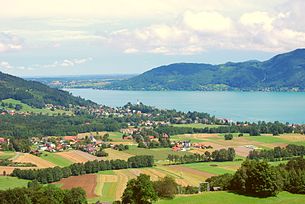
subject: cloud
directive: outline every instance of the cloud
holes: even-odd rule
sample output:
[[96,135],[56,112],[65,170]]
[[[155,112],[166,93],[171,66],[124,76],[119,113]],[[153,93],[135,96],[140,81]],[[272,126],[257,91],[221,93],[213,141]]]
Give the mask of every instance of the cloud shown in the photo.
[[196,12],[186,11],[183,16],[183,23],[188,27],[196,31],[209,32],[223,32],[230,31],[232,28],[232,23],[230,18],[226,17],[225,17],[219,13],[214,11],[212,12],[205,12],[207,11],[200,12]]
[[[201,53],[211,49],[230,49],[267,51],[271,52],[288,50],[305,45],[305,25],[302,21],[305,17],[303,10],[305,4],[303,0],[290,1],[286,0],[251,0],[247,1],[241,0],[209,0],[202,2],[202,0],[145,0],[141,1],[135,0],[115,0],[111,1],[97,0],[88,1],[78,0],[46,0],[42,2],[37,0],[28,0],[27,2],[12,0],[2,5],[0,9],[0,19],[24,19],[24,24],[28,21],[36,24],[24,28],[20,23],[17,27],[3,29],[0,23],[0,29],[7,30],[25,39],[28,47],[37,49],[47,47],[51,49],[64,49],[66,45],[85,46],[113,50],[129,55],[137,53],[152,53],[160,55],[189,55]],[[23,49],[24,45],[19,38],[4,43],[0,36],[0,52]],[[79,63],[70,59],[66,59],[55,64],[41,65],[46,67],[51,66],[71,67]]]
[[33,66],[35,67],[52,68],[61,67],[73,67],[77,65],[83,64],[93,60],[93,58],[89,57],[88,58],[74,59],[66,59],[59,61],[54,61],[53,63],[49,64],[37,64]]
[[94,59],[90,57],[86,58],[65,59],[48,64],[37,64],[26,66],[17,66],[13,65],[6,61],[0,61],[0,69],[11,72],[14,71],[23,70],[30,71],[34,71],[40,68],[50,68],[48,69],[56,68],[73,67],[82,64],[84,64]]
[[0,53],[3,52],[12,51],[21,50],[23,47],[23,42],[20,38],[15,35],[5,32],[0,32]]
[[137,53],[139,52],[139,50],[135,48],[128,48],[124,50],[124,53],[128,54]]
[[256,12],[247,13],[243,14],[240,18],[240,23],[243,25],[248,26],[253,28],[251,29],[255,29],[255,27],[261,27],[265,29],[266,30],[271,31],[273,28],[273,22],[275,19],[275,17],[271,17],[267,12],[256,11]]
[[6,70],[14,68],[7,62],[5,61],[0,61],[0,66],[1,68]]

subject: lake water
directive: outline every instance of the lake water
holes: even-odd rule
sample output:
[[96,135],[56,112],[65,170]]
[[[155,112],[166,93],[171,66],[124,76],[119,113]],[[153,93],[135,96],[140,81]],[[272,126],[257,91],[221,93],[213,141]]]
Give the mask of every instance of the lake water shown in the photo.
[[285,92],[202,92],[196,91],[192,92],[188,91],[122,91],[106,90],[84,89],[65,89],[74,95],[89,99],[97,103],[113,107],[123,106],[128,102],[136,103],[137,99],[147,105],[151,105],[160,108],[174,109],[182,111],[193,111],[206,112],[219,117],[231,119],[234,121],[257,121],[261,120],[270,121],[278,121],[294,123],[305,123],[305,93]]

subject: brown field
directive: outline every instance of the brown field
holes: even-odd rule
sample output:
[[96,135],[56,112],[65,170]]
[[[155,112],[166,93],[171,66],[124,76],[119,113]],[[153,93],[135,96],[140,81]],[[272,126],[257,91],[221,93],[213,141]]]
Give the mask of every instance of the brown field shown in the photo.
[[181,177],[188,183],[188,185],[198,186],[200,182],[202,182],[207,178],[214,176],[216,175],[214,174],[213,174],[201,171],[187,167],[178,165],[174,165],[172,166],[168,166],[167,168],[177,173],[179,172]]
[[250,151],[252,150],[244,146],[236,146],[238,147],[234,147],[236,154],[236,155],[244,157],[247,157],[248,156]]
[[292,142],[305,141],[305,135],[299,134],[284,134],[279,136],[281,137],[279,138],[287,140]]
[[86,192],[88,198],[92,198],[97,196],[95,193],[95,189],[97,182],[97,176],[94,174],[86,174],[88,175],[74,176],[67,178],[65,178],[58,182],[55,183],[60,184],[62,184],[61,188],[64,189],[70,189],[75,187],[79,187],[83,188]]
[[97,157],[92,155],[85,152],[84,152],[77,150],[71,150],[73,151],[61,152],[55,153],[75,163],[84,163],[84,162],[96,160],[100,160],[101,159]]
[[119,159],[124,160],[128,160],[129,157],[133,156],[133,155],[126,153],[122,151],[115,150],[113,149],[108,148],[103,151],[107,152],[109,155],[107,157],[103,157],[100,159],[105,160],[114,160]]
[[42,168],[55,167],[55,164],[52,163],[41,158],[28,153],[21,153],[17,158],[13,159],[13,162],[27,163],[31,163],[36,165],[38,168]]

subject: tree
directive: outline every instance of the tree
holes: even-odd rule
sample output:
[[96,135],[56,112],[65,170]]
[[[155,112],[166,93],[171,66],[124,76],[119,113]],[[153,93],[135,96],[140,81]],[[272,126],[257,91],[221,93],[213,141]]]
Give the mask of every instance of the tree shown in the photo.
[[277,178],[276,172],[267,162],[263,161],[262,162],[253,160],[246,160],[242,165],[237,171],[233,177],[230,188],[239,192],[245,194],[261,197],[265,197],[274,196],[278,193],[279,188],[277,184],[276,178]]
[[159,198],[173,199],[174,198],[176,193],[177,193],[178,184],[176,182],[173,178],[169,176],[166,176],[160,180],[153,182],[153,185],[156,192]]
[[127,186],[122,196],[122,203],[125,204],[149,204],[157,200],[157,194],[154,189],[153,184],[150,180],[150,176],[144,174],[140,174],[136,179],[132,179],[128,181]]
[[225,140],[232,140],[233,139],[233,135],[231,134],[225,134],[224,136]]

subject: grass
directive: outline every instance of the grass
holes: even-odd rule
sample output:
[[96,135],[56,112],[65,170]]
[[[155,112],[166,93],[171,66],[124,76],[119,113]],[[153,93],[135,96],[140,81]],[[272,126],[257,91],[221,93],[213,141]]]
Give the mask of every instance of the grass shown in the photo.
[[119,132],[108,132],[110,140],[111,138],[112,140],[118,142],[125,141],[127,141],[122,139],[123,133]]
[[208,124],[196,123],[192,123],[190,124],[171,124],[175,127],[183,127],[198,128],[207,128],[205,127],[212,128],[217,128],[215,127],[226,126],[224,125],[212,125]]
[[107,170],[103,171],[100,171],[96,174],[109,175],[116,175],[113,170]]
[[102,194],[103,196],[101,197],[101,201],[113,201],[115,200],[116,192],[117,182],[106,182],[103,187]]
[[29,181],[27,180],[21,179],[15,178],[17,177],[4,176],[0,176],[0,190],[5,190],[14,188],[19,187],[27,187],[27,185]]
[[139,148],[135,146],[130,146],[129,150],[123,151],[125,152],[134,155],[150,155],[154,156],[154,159],[157,160],[167,160],[168,155],[170,154],[182,156],[185,155],[189,155],[193,153],[185,152],[175,152],[168,148],[157,148],[153,149]]
[[59,155],[52,153],[47,152],[43,152],[43,153],[40,157],[43,159],[48,161],[58,166],[63,167],[64,167],[68,166],[74,163],[67,159],[66,159]]
[[[44,108],[42,109],[32,107],[20,101],[13,99],[6,99],[1,101],[0,102],[0,107],[2,107],[1,104],[2,102],[10,104],[10,102],[13,106],[17,105],[21,105],[22,107],[23,108],[19,111],[17,112],[28,112],[39,113],[52,115],[56,114],[57,115],[58,113],[62,114],[64,113],[68,115],[72,115],[73,113],[71,111],[57,110],[52,111],[49,109]],[[4,107],[5,109],[14,110],[7,107]]]
[[240,166],[242,162],[243,161],[234,161],[232,162],[206,162],[196,163],[186,164],[182,165],[184,166],[195,169],[201,171],[218,175],[228,173],[233,173],[236,171],[229,169],[230,167],[235,168]]
[[15,156],[17,154],[15,152],[9,151],[2,151],[4,152],[0,152],[0,159],[2,160],[9,159]]
[[274,143],[285,143],[287,144],[292,143],[284,139],[280,138],[280,136],[272,136],[262,135],[260,136],[250,136],[246,137],[247,139],[258,142],[271,144]]
[[176,197],[175,199],[171,200],[161,200],[156,203],[159,204],[217,204],[221,203],[232,204],[245,204],[243,203],[260,204],[300,204],[304,203],[305,199],[305,195],[303,195],[291,194],[287,192],[283,192],[279,193],[277,197],[262,198],[250,197],[236,194],[227,192],[206,192],[208,193],[196,194],[198,195],[182,196]]

